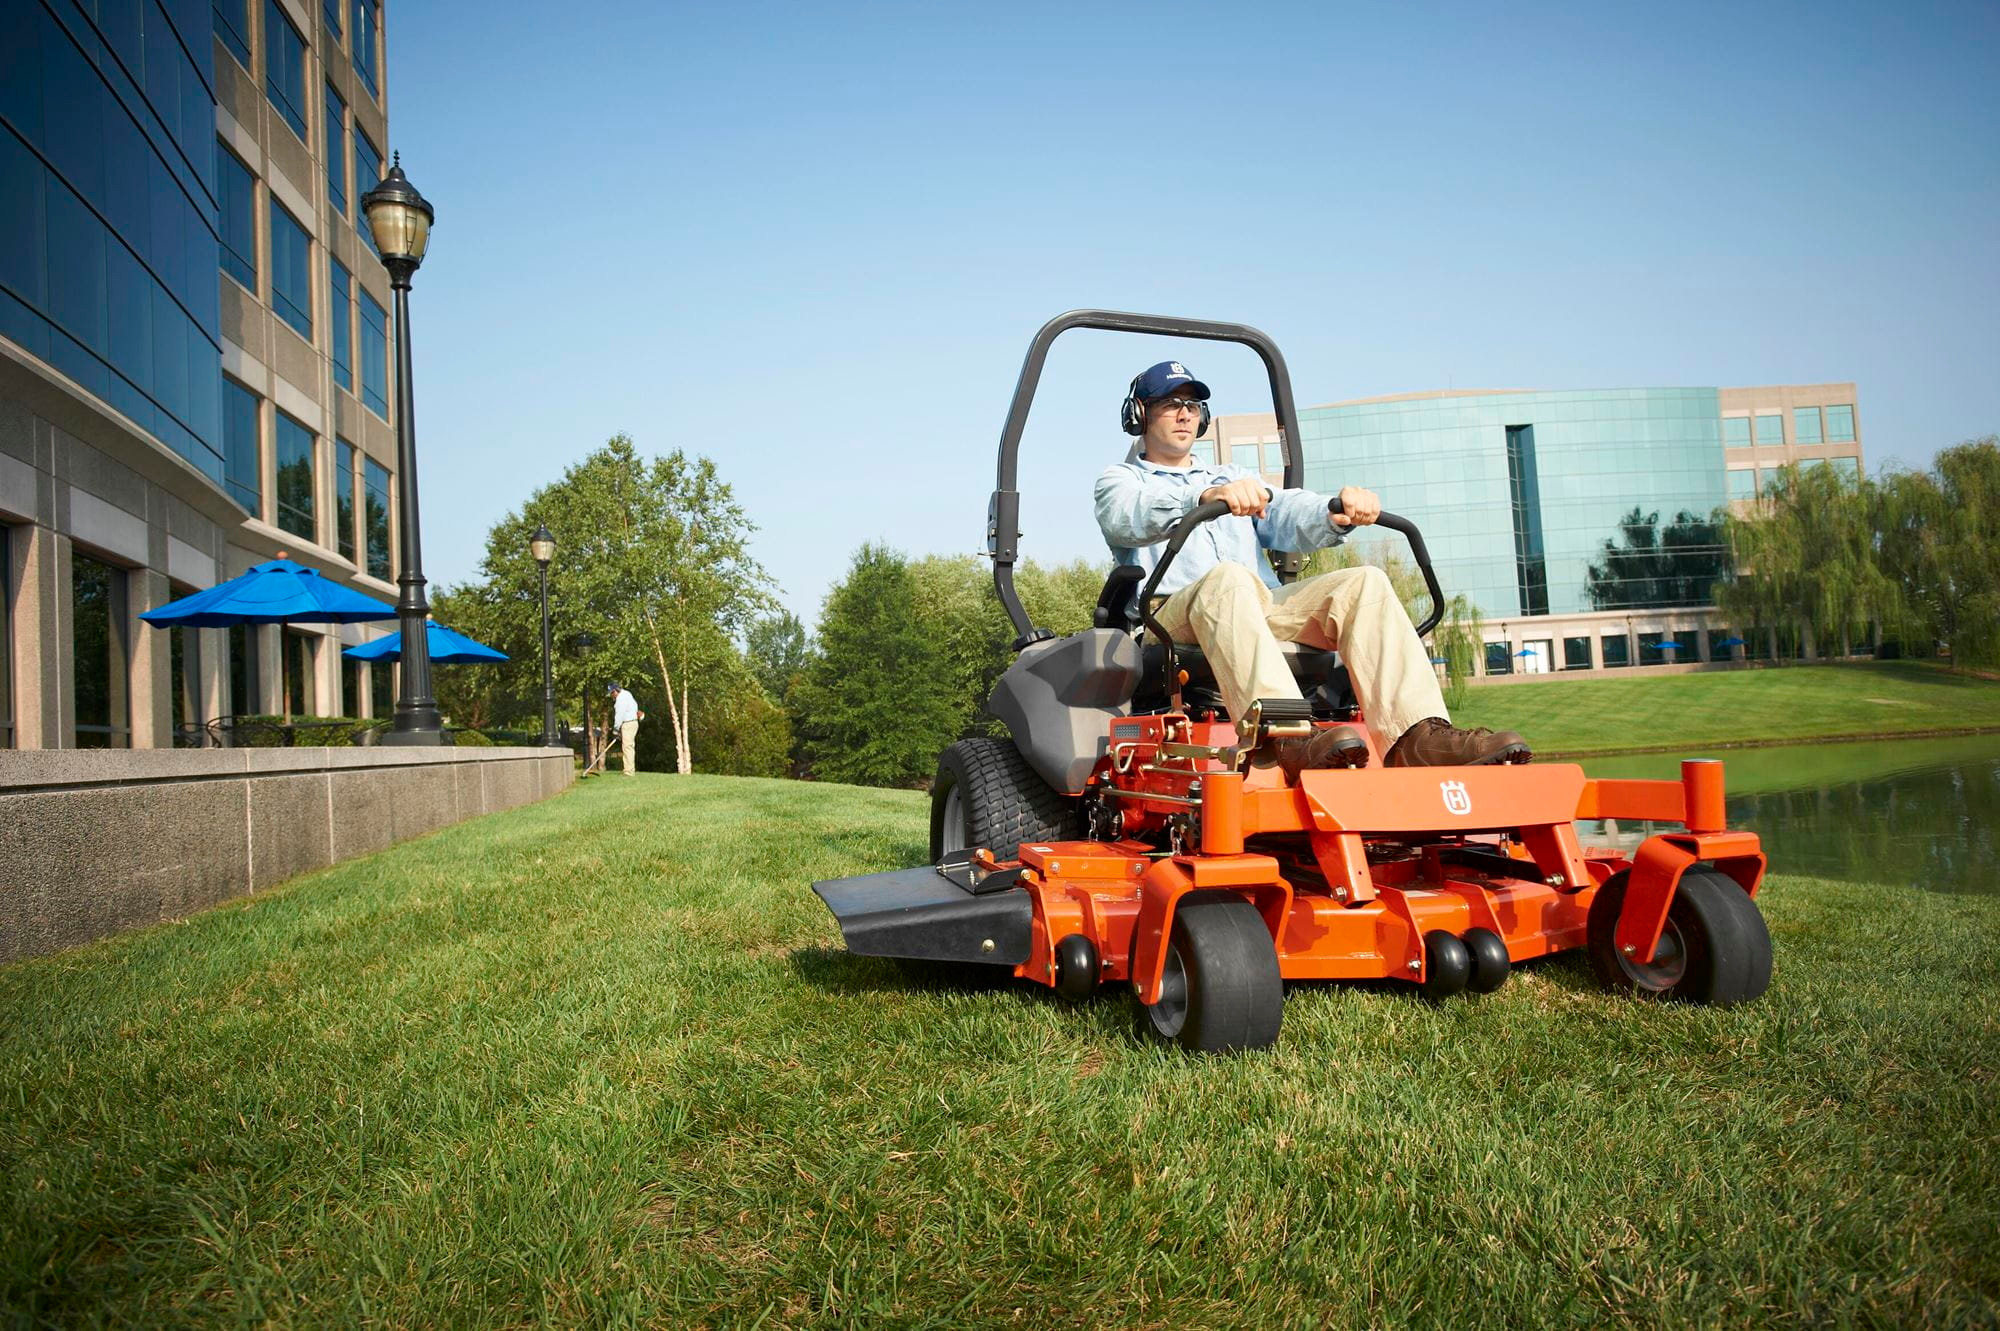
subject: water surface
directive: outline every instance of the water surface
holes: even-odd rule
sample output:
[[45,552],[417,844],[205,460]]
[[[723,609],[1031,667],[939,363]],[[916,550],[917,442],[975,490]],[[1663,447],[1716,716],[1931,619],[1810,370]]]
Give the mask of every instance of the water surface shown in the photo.
[[1582,765],[1590,776],[1677,778],[1682,757],[1714,757],[1725,763],[1729,825],[1760,833],[1772,873],[1801,874],[1949,892],[2000,893],[2000,734],[1939,739],[1787,746],[1763,749],[1586,759]]

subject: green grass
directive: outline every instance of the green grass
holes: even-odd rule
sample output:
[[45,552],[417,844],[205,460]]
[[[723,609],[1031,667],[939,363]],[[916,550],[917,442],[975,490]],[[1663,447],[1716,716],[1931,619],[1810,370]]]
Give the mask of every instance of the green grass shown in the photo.
[[189,920],[0,971],[0,1305],[21,1322],[453,1325],[1682,1325],[1991,1324],[2000,1313],[2000,985],[1994,962],[2000,899],[1932,896],[1779,876],[1764,894],[1778,949],[1774,988],[1762,1002],[1728,1012],[1642,1004],[1598,994],[1577,958],[1525,967],[1497,995],[1430,1006],[1393,987],[1310,986],[1292,993],[1276,1050],[1235,1059],[1192,1059],[1139,1040],[1129,990],[1071,1009],[1038,990],[940,988],[843,952],[809,880],[917,862],[925,851],[922,796],[806,784],[652,776],[601,778],[548,803],[476,821]]
[[2000,683],[1914,661],[1735,670],[1644,678],[1562,679],[1476,687],[1452,716],[1460,724],[1517,730],[1543,755],[1605,753],[1665,747],[1695,747],[1739,743],[1781,743],[1841,736],[1862,737],[2000,727]]

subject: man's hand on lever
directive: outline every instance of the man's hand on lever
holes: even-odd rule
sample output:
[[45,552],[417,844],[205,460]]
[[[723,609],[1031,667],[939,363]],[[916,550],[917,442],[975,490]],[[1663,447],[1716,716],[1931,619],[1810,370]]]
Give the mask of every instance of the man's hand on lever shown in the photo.
[[1376,522],[1382,510],[1379,498],[1375,493],[1364,488],[1348,486],[1341,489],[1335,502],[1331,507],[1331,521],[1337,526],[1371,525]]
[[1248,478],[1242,478],[1220,485],[1211,487],[1201,493],[1197,503],[1206,503],[1217,498],[1226,501],[1233,515],[1259,517],[1264,514],[1270,499],[1270,491],[1262,482]]

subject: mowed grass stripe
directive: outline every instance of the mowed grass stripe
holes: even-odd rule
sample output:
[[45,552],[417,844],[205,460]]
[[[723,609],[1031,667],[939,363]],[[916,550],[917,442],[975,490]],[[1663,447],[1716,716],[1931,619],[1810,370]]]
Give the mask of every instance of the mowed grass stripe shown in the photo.
[[1778,953],[1773,991],[1732,1012],[1645,1005],[1600,995],[1576,958],[1523,967],[1498,995],[1429,1006],[1390,986],[1301,986],[1289,997],[1278,1049],[1234,1060],[1194,1060],[1143,1042],[1128,990],[1073,1009],[1027,986],[952,987],[846,954],[809,881],[921,860],[927,815],[922,795],[805,784],[644,775],[603,777],[548,803],[472,822],[178,924],[1,970],[0,1302],[25,1318],[155,1325],[246,1320],[461,1325],[585,1322],[1204,1325],[1981,1322],[1996,1313],[1995,930],[2000,903],[1776,876],[1764,895]]
[[2000,727],[2000,681],[1951,672],[1924,662],[1883,662],[1735,670],[1641,678],[1549,679],[1474,687],[1452,716],[1458,724],[1517,730],[1542,754],[1590,754],[1667,746],[1690,749],[1744,742],[1781,743],[1837,736],[1880,736]]

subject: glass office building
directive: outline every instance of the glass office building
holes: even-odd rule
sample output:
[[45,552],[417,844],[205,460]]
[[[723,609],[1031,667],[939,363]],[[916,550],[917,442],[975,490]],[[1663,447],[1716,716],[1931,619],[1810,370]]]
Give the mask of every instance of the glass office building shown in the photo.
[[[379,180],[387,128],[380,0],[0,0],[0,611],[0,747],[163,747],[212,717],[279,710],[277,631],[153,630],[138,615],[283,553],[382,600],[393,600],[389,507],[397,458],[391,387],[394,349],[385,318],[389,278],[362,235],[359,198]],[[309,713],[367,715],[374,679],[347,683],[338,649],[376,630],[305,628],[300,700]]]

